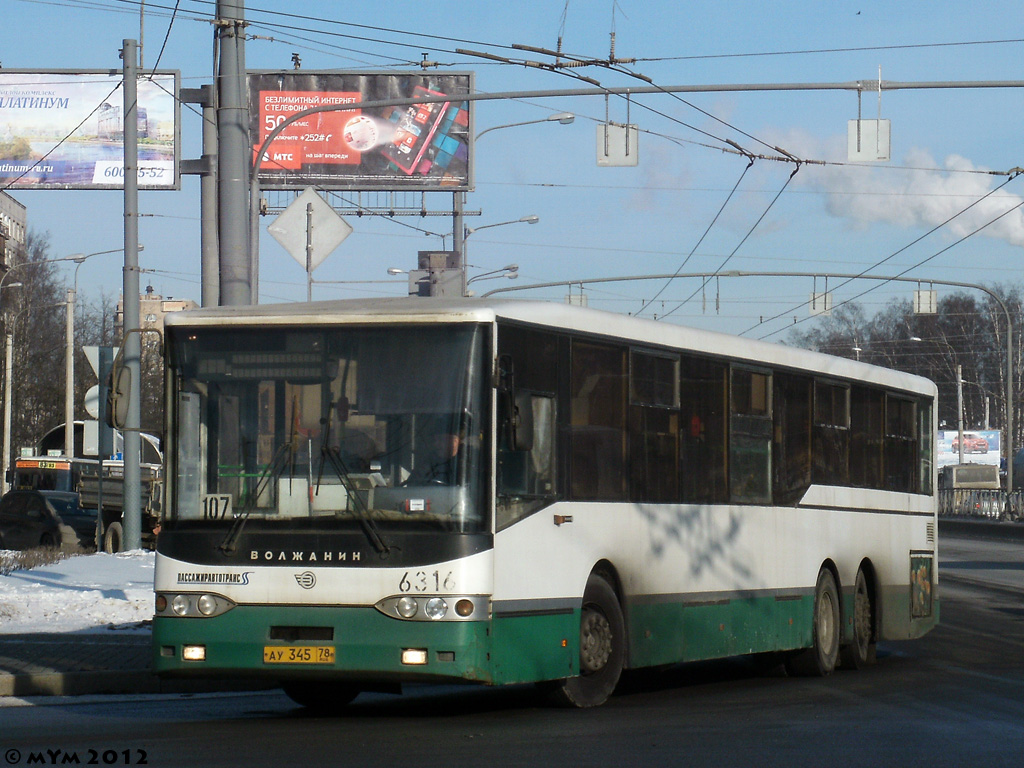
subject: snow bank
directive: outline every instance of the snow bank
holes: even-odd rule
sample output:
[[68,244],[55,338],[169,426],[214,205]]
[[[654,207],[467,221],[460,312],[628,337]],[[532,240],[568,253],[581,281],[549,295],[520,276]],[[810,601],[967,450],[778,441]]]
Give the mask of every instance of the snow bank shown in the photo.
[[138,550],[114,555],[102,553],[72,556],[51,564],[38,566],[29,570],[16,570],[7,575],[0,575],[0,634],[31,633],[149,632],[154,600],[153,585],[154,553]]

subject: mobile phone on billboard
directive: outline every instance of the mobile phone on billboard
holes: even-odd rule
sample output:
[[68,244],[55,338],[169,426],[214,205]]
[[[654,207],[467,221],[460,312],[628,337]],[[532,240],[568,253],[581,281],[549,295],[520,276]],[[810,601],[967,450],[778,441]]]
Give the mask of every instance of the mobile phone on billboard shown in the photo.
[[[396,123],[394,136],[381,150],[382,154],[408,175],[412,175],[419,164],[451,102],[444,102],[411,105],[402,110],[394,110],[389,119]],[[440,96],[447,95],[417,85],[413,91],[413,97]]]

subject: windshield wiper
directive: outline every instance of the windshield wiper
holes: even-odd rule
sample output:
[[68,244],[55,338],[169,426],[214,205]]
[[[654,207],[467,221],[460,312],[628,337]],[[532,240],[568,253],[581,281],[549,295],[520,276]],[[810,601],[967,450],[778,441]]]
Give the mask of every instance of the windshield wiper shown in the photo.
[[229,556],[234,554],[240,534],[251,513],[255,508],[259,498],[265,490],[268,483],[280,476],[292,456],[293,450],[291,442],[285,442],[280,445],[270,463],[259,477],[257,481],[255,490],[246,501],[240,515],[236,516],[227,535],[217,549]]
[[353,499],[359,522],[371,544],[382,558],[386,558],[390,553],[390,548],[381,536],[379,529],[370,514],[369,509],[352,482],[347,468],[338,448],[321,445],[321,454],[326,460],[321,462],[321,468],[317,481],[318,492],[324,464],[329,462],[332,469],[346,490],[349,499]]

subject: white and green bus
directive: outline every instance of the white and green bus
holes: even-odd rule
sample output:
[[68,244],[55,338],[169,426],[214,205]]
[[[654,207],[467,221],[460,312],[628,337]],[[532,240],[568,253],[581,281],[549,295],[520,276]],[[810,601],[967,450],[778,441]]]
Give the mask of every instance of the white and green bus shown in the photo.
[[196,310],[167,317],[166,502],[156,561],[155,669],[161,676],[259,679],[279,683],[295,701],[310,706],[341,706],[362,691],[398,690],[409,682],[542,683],[566,705],[599,706],[612,693],[623,669],[750,654],[778,654],[792,672],[826,676],[840,663],[856,667],[872,662],[877,641],[919,637],[938,623],[934,384],[921,378],[809,351],[544,301],[411,298]]

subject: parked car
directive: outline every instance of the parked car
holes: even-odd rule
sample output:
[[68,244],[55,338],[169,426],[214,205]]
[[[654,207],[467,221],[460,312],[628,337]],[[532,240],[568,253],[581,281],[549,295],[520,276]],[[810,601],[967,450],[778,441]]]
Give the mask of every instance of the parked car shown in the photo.
[[58,547],[71,551],[94,548],[97,515],[96,510],[81,509],[78,494],[69,492],[24,490],[12,490],[0,498],[0,549],[22,550],[37,547]]
[[[989,445],[987,439],[983,436],[976,433],[968,432],[963,433],[964,447],[964,453],[988,453],[989,449]],[[959,436],[955,436],[952,441],[951,448],[952,452],[959,453]]]

